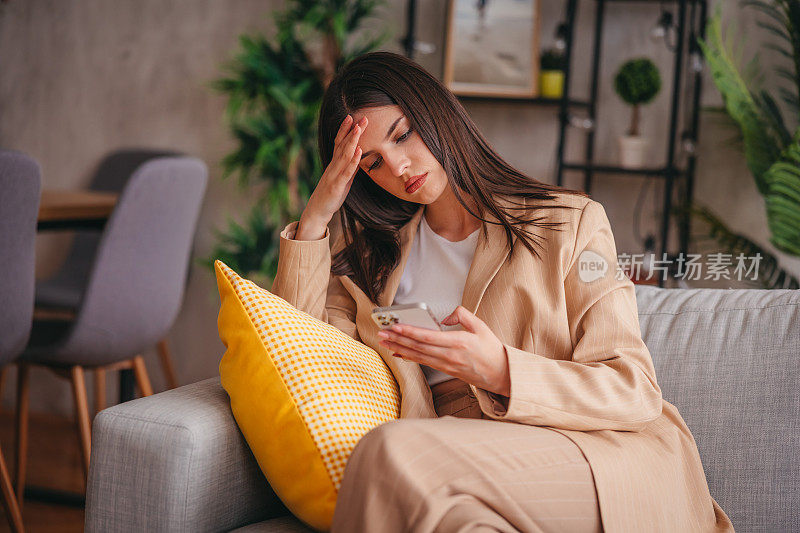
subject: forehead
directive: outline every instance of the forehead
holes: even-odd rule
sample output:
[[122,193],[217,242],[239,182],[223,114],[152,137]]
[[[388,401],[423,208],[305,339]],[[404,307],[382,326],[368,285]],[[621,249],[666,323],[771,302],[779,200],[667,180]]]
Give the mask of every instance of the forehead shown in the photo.
[[404,114],[398,105],[391,105],[389,106],[373,107],[367,108],[354,112],[352,115],[356,122],[366,116],[369,122],[366,130],[370,130],[370,126],[374,126],[385,123],[390,124],[399,117]]

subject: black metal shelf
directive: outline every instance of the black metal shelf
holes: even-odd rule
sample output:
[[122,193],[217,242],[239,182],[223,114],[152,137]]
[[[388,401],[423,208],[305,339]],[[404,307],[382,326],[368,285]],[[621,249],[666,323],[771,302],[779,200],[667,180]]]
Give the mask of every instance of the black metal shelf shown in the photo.
[[[562,105],[562,99],[558,99],[538,97],[504,97],[472,95],[457,95],[458,99],[464,102],[484,102],[499,103],[503,102],[518,103],[522,103],[531,105],[550,106],[556,107]],[[578,100],[569,100],[565,103],[568,107],[583,108],[587,108],[591,105],[588,101]]]
[[[702,79],[702,72],[688,71],[690,53],[699,53],[696,40],[703,37],[707,18],[707,0],[668,0],[664,1],[626,0],[594,0],[594,31],[592,36],[592,59],[589,95],[586,120],[592,126],[585,130],[584,159],[582,163],[565,161],[567,134],[572,118],[569,107],[563,104],[559,113],[560,125],[557,158],[556,184],[562,187],[564,170],[584,172],[584,190],[590,194],[594,175],[612,174],[663,180],[664,189],[660,238],[660,255],[667,253],[671,223],[674,189],[678,189],[679,203],[686,205],[691,204],[696,158],[693,150],[686,152],[685,171],[678,168],[678,140],[696,145],[699,131],[699,103]],[[666,151],[665,166],[642,169],[628,169],[612,165],[598,164],[595,160],[595,151],[597,123],[597,103],[599,99],[599,84],[603,29],[606,5],[635,1],[656,5],[663,10],[665,4],[672,4],[672,9],[677,9],[675,19],[676,41],[673,49],[674,59]],[[575,29],[579,0],[567,0],[565,17],[566,33],[564,102],[571,100],[572,61]],[[688,252],[690,220],[688,210],[678,217],[679,252]],[[682,94],[685,79],[692,83],[691,95]],[[680,115],[685,115],[687,110],[690,117],[681,125]],[[680,183],[684,184],[682,188],[675,186]]]
[[570,163],[564,162],[561,167],[565,170],[569,170],[609,174],[622,174],[645,177],[665,177],[669,175],[680,175],[685,172],[675,168],[664,167],[642,168],[627,168],[611,165]]
[[[602,0],[610,3],[637,3],[660,4],[669,4],[667,3],[676,4],[682,0]],[[601,1],[597,0],[595,1]]]

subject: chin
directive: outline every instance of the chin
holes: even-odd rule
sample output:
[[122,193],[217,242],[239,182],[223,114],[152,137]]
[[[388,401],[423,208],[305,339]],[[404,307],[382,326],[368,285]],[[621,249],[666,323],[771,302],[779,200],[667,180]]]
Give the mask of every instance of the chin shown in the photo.
[[422,204],[431,204],[435,202],[442,196],[445,191],[447,187],[447,183],[439,187],[433,187],[434,184],[424,184],[432,187],[428,190],[424,190],[425,188],[420,189],[420,192],[424,192],[424,195],[415,201]]
[[421,189],[419,192],[423,194],[416,194],[410,195],[406,194],[403,196],[401,198],[407,201],[423,205],[426,205],[434,203],[440,195],[438,194],[431,194]]

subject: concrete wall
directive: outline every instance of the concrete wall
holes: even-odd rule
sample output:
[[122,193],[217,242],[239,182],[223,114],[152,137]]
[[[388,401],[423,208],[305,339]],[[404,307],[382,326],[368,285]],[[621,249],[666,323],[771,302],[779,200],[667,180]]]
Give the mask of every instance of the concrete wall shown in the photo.
[[[23,0],[0,4],[0,146],[25,151],[42,163],[44,187],[70,189],[84,188],[102,155],[118,147],[155,147],[175,149],[204,159],[212,174],[195,241],[196,256],[207,257],[214,244],[214,229],[222,226],[228,216],[241,216],[251,207],[247,198],[231,182],[221,182],[220,160],[233,146],[223,120],[224,99],[208,88],[209,82],[220,75],[220,65],[234,52],[238,34],[256,31],[272,32],[267,14],[283,3],[277,0],[114,0]],[[622,4],[608,7],[596,156],[600,161],[615,162],[616,137],[625,131],[629,113],[610,88],[618,64],[634,56],[648,55],[659,64],[666,85],[655,102],[644,110],[643,132],[663,148],[670,92],[671,54],[647,35],[658,16],[656,5]],[[698,198],[721,214],[734,228],[769,247],[763,204],[738,150],[725,144],[734,132],[703,115],[696,190]],[[506,102],[468,103],[470,113],[499,152],[520,169],[544,181],[554,181],[557,134],[557,109]],[[223,350],[215,329],[218,304],[213,274],[199,266],[193,268],[182,312],[169,337],[182,384],[214,376]],[[604,205],[612,224],[620,253],[643,251],[633,232],[633,206],[645,179],[614,176],[597,177],[592,195]],[[435,53],[418,57],[421,64],[437,75],[441,74],[446,2],[439,0],[420,0],[418,38],[436,45]],[[46,372],[33,373],[33,410],[70,412],[69,387]],[[584,96],[588,91],[593,2],[582,1],[579,19],[574,88]],[[38,244],[38,276],[45,277],[57,269],[70,240],[63,236],[41,235]],[[642,217],[642,234],[658,230],[661,184],[651,183]],[[565,1],[542,1],[542,45],[550,45]],[[404,2],[392,0],[382,9],[376,24],[388,24],[398,38],[404,34]],[[145,355],[155,389],[162,390],[165,384],[153,352]],[[581,152],[581,133],[571,132],[569,153],[579,159]],[[707,82],[702,99],[707,104],[719,104],[717,91]],[[743,19],[735,1],[723,5],[727,19]],[[800,274],[800,260],[787,258],[786,264]],[[579,187],[583,178],[573,174],[566,185]],[[664,148],[654,153],[654,164],[663,161]],[[9,405],[14,386],[6,386],[5,403]],[[109,395],[114,396],[114,383],[109,379]],[[761,38],[751,30],[751,44]],[[393,42],[386,48],[400,50]]]

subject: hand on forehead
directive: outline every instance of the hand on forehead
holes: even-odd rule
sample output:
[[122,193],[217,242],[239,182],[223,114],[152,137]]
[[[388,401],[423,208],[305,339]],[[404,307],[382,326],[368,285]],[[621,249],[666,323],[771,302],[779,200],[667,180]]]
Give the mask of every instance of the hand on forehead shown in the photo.
[[[382,143],[390,141],[393,134],[397,133],[399,125],[404,124],[403,120],[404,115],[399,107],[395,105],[372,108],[368,108],[353,113],[352,116],[356,124],[360,126],[363,132],[359,140],[359,146],[361,146],[365,154],[369,153],[373,150],[377,149]],[[359,122],[366,117],[366,124]]]

